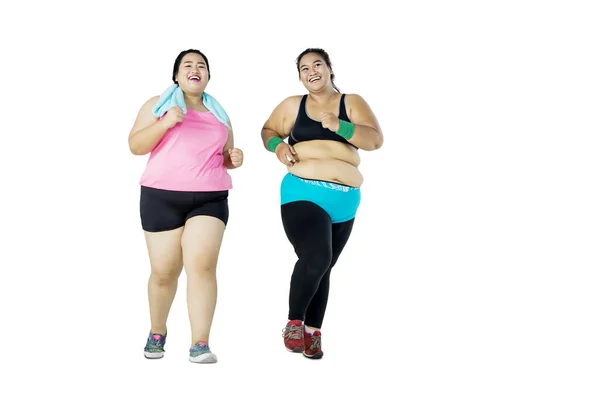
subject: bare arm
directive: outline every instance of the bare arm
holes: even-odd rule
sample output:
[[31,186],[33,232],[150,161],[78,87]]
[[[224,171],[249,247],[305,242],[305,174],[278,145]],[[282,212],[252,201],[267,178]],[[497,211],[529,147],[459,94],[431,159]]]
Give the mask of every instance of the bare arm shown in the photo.
[[159,96],[155,96],[144,103],[140,110],[128,137],[130,151],[135,155],[144,155],[148,153],[153,149],[169,128],[168,124],[164,120],[160,120],[152,114],[152,109]]
[[223,160],[224,158],[223,165],[228,169],[234,169],[237,167],[233,165],[231,158],[230,150],[234,148],[234,140],[233,129],[232,124],[230,119],[229,124],[231,129],[228,129],[228,139],[223,149]]
[[283,139],[287,138],[291,131],[297,115],[297,110],[301,96],[291,96],[282,101],[274,110],[264,125],[261,132],[264,148],[268,150],[268,143],[271,138],[276,137]]
[[354,133],[348,142],[363,150],[372,151],[380,148],[383,144],[383,135],[381,129],[375,116],[368,104],[362,97],[356,94],[351,94],[346,96],[346,105],[348,112],[348,116],[350,120],[354,125]]

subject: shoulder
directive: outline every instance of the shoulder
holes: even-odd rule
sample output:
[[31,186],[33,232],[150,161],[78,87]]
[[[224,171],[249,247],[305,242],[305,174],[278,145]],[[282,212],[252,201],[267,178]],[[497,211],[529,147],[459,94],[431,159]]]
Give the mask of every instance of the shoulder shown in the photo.
[[345,106],[347,114],[349,118],[352,122],[370,120],[374,120],[375,117],[371,108],[364,98],[357,94],[347,94]]
[[303,95],[294,95],[288,97],[281,102],[281,105],[285,107],[286,108],[297,108],[300,104],[303,97]]
[[345,95],[345,101],[347,105],[356,105],[358,106],[367,104],[363,97],[358,94],[352,93],[350,93]]
[[159,100],[160,96],[158,95],[156,95],[147,100],[144,104],[145,105],[149,105],[154,106],[155,103]]
[[363,97],[357,94],[346,94],[345,101],[346,109],[349,113],[349,116],[353,111],[356,113],[361,113],[368,112],[371,108]]
[[296,115],[302,99],[302,95],[297,95],[293,96],[290,96],[286,98],[278,104],[273,113],[273,114],[278,116],[283,117],[291,115]]
[[154,96],[149,99],[142,105],[141,110],[152,110],[152,109],[158,100],[159,100],[160,96],[156,95],[158,96]]

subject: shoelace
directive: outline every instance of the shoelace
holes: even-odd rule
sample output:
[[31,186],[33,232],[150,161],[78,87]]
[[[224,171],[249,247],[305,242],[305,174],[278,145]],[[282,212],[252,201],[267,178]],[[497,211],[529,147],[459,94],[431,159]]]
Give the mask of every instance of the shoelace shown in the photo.
[[309,349],[310,350],[316,349],[320,349],[321,347],[321,336],[319,336],[311,335],[312,343]]
[[194,345],[194,349],[197,350],[205,350],[209,348],[208,345],[209,344],[201,344],[197,343]]
[[302,327],[298,326],[286,326],[286,327],[283,332],[283,337],[287,339],[299,340],[302,339]]
[[160,343],[163,338],[162,335],[159,339],[155,339],[153,334],[150,339],[150,347],[153,348],[160,348],[161,344],[162,343]]
[[210,348],[209,350],[208,344],[200,344],[196,343],[190,350],[190,355],[193,356],[198,356],[198,355],[210,352]]

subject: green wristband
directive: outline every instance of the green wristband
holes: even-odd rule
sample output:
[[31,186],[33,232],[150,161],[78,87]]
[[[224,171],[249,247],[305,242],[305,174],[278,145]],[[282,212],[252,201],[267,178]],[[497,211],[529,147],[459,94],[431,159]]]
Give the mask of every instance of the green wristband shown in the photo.
[[354,124],[351,123],[343,120],[339,120],[339,127],[336,133],[340,136],[347,140],[351,139],[354,133]]
[[275,136],[271,138],[270,138],[267,143],[267,147],[271,152],[275,152],[275,148],[281,143],[284,141],[280,138],[281,137]]

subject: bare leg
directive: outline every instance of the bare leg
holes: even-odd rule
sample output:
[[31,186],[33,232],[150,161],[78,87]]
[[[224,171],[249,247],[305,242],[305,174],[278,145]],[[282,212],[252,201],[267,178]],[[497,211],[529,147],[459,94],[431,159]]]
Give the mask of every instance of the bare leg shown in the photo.
[[151,332],[165,335],[167,318],[177,290],[177,282],[182,270],[182,256],[181,239],[183,227],[177,229],[168,231],[155,233],[145,232],[145,236],[151,265],[151,274],[148,283],[148,291],[151,325]]
[[188,220],[185,226],[182,241],[184,267],[187,275],[187,292],[188,310],[191,327],[192,346],[199,341],[208,342],[217,298],[216,268],[225,227],[224,223],[219,219],[208,216],[196,216]]

